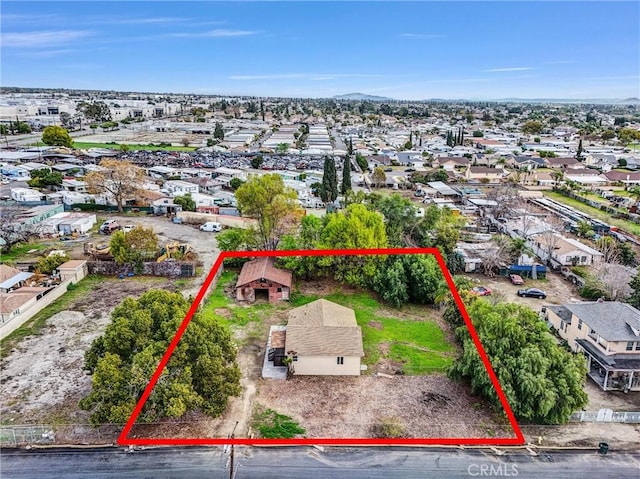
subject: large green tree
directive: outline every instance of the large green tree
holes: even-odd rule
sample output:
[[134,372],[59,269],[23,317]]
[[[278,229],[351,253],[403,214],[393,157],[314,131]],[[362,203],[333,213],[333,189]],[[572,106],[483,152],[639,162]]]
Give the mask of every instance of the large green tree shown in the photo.
[[221,122],[220,124],[219,122],[215,124],[214,132],[213,134],[214,138],[220,140],[220,141],[224,140],[224,132]]
[[521,129],[523,133],[528,134],[541,134],[544,128],[544,124],[537,120],[529,120],[523,124]]
[[618,138],[622,144],[626,146],[630,143],[635,142],[640,142],[640,130],[628,127],[624,127],[626,128],[621,128],[618,132]]
[[323,196],[321,198],[325,203],[335,201],[338,195],[338,189],[337,174],[335,166],[335,162],[333,158],[326,156],[324,162],[324,170],[322,180],[323,189],[320,191]]
[[47,126],[43,131],[42,138],[42,142],[47,145],[52,146],[57,146],[72,147],[73,141],[67,130],[59,126]]
[[297,227],[304,212],[299,203],[296,192],[292,188],[285,187],[282,177],[276,174],[268,174],[260,177],[256,176],[251,176],[248,181],[241,185],[235,193],[239,208],[243,215],[257,219],[257,226],[256,230],[261,248],[271,250],[276,249],[281,237]]
[[349,155],[346,155],[344,161],[342,173],[341,194],[346,195],[348,191],[352,190],[351,175],[351,159]]
[[46,168],[35,170],[30,173],[31,179],[27,181],[28,185],[33,188],[44,188],[52,186],[61,186],[63,181],[63,177],[62,173],[58,172],[54,172]]
[[[561,424],[567,422],[572,413],[583,408],[588,399],[583,387],[586,373],[586,363],[583,356],[574,354],[563,348],[550,333],[545,323],[539,319],[537,313],[524,305],[512,303],[499,303],[494,305],[482,299],[476,299],[467,306],[467,310],[512,409],[518,420],[540,424]],[[501,408],[495,389],[481,360],[478,351],[469,334],[465,325],[456,330],[456,335],[463,345],[463,352],[448,373],[454,378],[463,378],[470,381],[473,392],[482,395],[497,409]]]
[[[372,211],[362,204],[350,204],[344,212],[327,215],[318,245],[318,249],[361,249],[384,248],[388,245],[382,214]],[[377,272],[377,268],[382,258],[374,255],[365,257],[349,256],[340,257],[336,256],[329,256],[321,258],[319,264],[331,271],[335,279],[360,287],[369,287]]]
[[154,260],[158,252],[158,239],[152,228],[147,228],[140,226],[136,226],[130,231],[126,233],[120,230],[113,233],[110,242],[110,252],[118,264],[134,263],[140,267],[143,260]]
[[403,197],[398,194],[392,194],[382,198],[372,206],[383,215],[385,219],[385,226],[387,235],[390,245],[398,247],[406,246],[406,236],[410,236],[413,229],[418,225],[419,221],[416,217],[417,207],[408,199]]
[[112,118],[109,106],[105,102],[101,101],[95,101],[90,103],[88,102],[80,102],[78,105],[78,109],[88,120],[97,122],[101,122],[110,121]]
[[[190,307],[190,301],[181,294],[158,290],[149,290],[138,299],[128,298],[112,311],[111,320],[103,335],[95,339],[85,356],[85,367],[92,375],[92,390],[80,403],[81,408],[91,412],[90,421],[95,426],[107,423],[124,424],[129,417],[163,355]],[[137,421],[146,423],[164,418],[178,418],[193,410],[200,410],[215,418],[225,411],[229,398],[240,393],[240,371],[236,362],[236,349],[232,342],[229,330],[215,319],[198,312],[193,317],[144,406]]]
[[192,197],[191,193],[186,193],[185,195],[174,197],[174,203],[181,206],[183,211],[196,211],[196,203]]

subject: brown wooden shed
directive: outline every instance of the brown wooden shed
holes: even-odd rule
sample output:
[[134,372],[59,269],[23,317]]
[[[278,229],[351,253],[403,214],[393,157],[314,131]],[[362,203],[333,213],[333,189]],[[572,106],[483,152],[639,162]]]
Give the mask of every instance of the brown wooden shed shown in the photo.
[[263,257],[255,259],[244,264],[236,284],[236,297],[238,301],[243,301],[254,302],[257,296],[262,296],[272,302],[283,300],[288,300],[292,283],[292,276],[291,272],[274,267],[274,258],[268,257]]

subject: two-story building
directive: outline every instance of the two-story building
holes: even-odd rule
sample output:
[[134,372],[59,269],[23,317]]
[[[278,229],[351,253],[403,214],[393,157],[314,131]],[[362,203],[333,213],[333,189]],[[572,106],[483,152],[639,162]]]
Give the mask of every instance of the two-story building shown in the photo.
[[640,311],[627,303],[598,301],[544,307],[547,320],[557,331],[561,338],[565,339],[571,349],[575,352],[584,354],[587,359],[588,375],[604,390],[640,391]]

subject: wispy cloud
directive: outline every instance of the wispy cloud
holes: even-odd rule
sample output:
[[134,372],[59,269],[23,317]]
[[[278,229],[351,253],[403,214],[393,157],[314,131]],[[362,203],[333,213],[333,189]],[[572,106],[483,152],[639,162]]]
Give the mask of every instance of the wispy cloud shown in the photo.
[[536,68],[532,67],[507,67],[503,68],[499,68],[489,69],[483,70],[483,72],[507,72],[526,71],[533,70]]
[[196,38],[219,37],[235,37],[256,35],[260,33],[260,31],[246,30],[218,29],[202,32],[184,32],[170,33],[163,36],[178,38]]
[[444,37],[444,35],[438,34],[416,33],[402,33],[398,36],[405,38],[420,39],[429,39],[440,38]]
[[74,49],[55,49],[53,50],[41,50],[26,52],[21,52],[20,55],[27,57],[42,58],[46,58],[58,56],[63,55],[67,55],[78,51]]
[[230,80],[246,81],[269,80],[303,79],[317,81],[322,81],[346,78],[383,78],[387,75],[371,74],[341,73],[284,73],[282,74],[252,75],[234,75],[229,77]]
[[0,36],[2,47],[30,48],[43,47],[48,47],[70,43],[87,37],[92,35],[93,31],[81,30],[60,30],[56,31],[40,31],[22,32],[4,33]]
[[122,25],[132,24],[130,25],[145,24],[177,23],[186,22],[192,20],[191,18],[179,17],[147,17],[145,18],[119,18],[96,20],[96,23],[123,24]]
[[56,14],[2,14],[2,23],[18,23],[22,25],[29,23],[29,24],[38,23],[42,23],[60,20],[62,17]]
[[578,63],[577,61],[573,60],[559,60],[555,61],[548,61],[543,63],[550,65],[570,64],[574,64]]

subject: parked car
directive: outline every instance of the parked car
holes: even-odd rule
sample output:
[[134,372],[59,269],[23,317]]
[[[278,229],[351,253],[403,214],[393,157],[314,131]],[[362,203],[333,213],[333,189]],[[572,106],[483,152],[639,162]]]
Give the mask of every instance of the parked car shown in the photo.
[[519,289],[517,293],[518,296],[523,297],[532,297],[534,298],[545,299],[547,295],[544,291],[536,288],[529,288],[527,289]]
[[117,230],[121,229],[121,227],[117,222],[116,220],[107,220],[99,227],[99,232],[103,234],[110,234]]
[[523,285],[524,283],[524,281],[520,275],[515,274],[511,274],[510,277],[511,282],[515,285]]
[[122,227],[122,231],[125,233],[127,233],[134,229],[136,227],[133,225],[126,225]]
[[384,172],[392,172],[393,170],[393,168],[389,167],[388,167],[384,169]]
[[492,294],[492,290],[489,288],[481,286],[475,286],[477,287],[473,287],[470,291],[472,294],[476,294],[480,296],[487,296]]
[[218,232],[222,231],[222,224],[221,224],[217,222],[207,222],[200,226],[200,230],[202,231],[209,232]]

